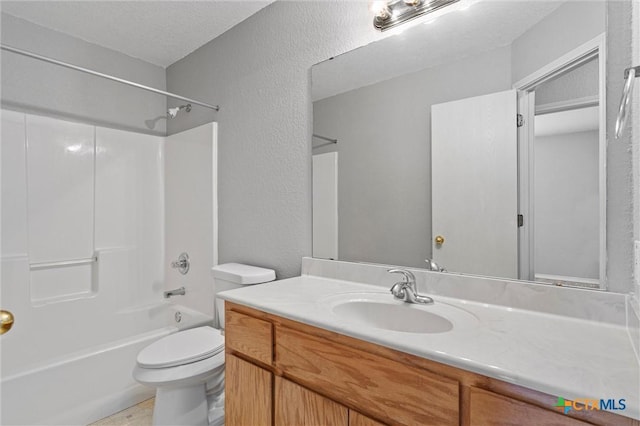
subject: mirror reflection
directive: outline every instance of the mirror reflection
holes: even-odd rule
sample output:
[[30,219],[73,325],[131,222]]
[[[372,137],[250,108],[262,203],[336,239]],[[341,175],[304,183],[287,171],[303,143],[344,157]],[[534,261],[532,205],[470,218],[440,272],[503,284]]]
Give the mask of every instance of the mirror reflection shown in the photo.
[[[603,287],[605,275],[606,149],[604,129],[604,44],[606,9],[602,2],[481,1],[462,11],[454,11],[411,27],[397,34],[312,67],[313,124],[313,257],[390,264],[490,276],[591,287]],[[458,29],[453,37],[450,28]]]

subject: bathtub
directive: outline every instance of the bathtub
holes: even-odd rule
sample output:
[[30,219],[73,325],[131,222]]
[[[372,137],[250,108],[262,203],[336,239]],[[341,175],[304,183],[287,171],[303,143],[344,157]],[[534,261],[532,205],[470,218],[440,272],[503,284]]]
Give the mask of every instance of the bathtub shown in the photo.
[[[183,329],[212,324],[212,317],[179,305],[161,303],[126,310],[113,314],[113,328],[127,330],[129,335],[60,356],[50,358],[46,361],[34,364],[16,362],[9,364],[3,359],[2,379],[0,383],[1,402],[0,407],[0,423],[4,425],[33,425],[37,424],[58,425],[75,425],[91,423],[153,396],[154,390],[140,385],[133,380],[132,373],[137,353],[145,346],[162,337]],[[4,340],[8,349],[12,342]],[[30,348],[22,348],[26,356]]]

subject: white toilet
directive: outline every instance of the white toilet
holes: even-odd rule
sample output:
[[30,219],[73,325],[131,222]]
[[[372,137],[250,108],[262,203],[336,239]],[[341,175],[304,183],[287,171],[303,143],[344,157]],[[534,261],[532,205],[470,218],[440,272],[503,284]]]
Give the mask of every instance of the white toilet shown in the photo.
[[[209,326],[205,326],[179,332],[162,338],[143,349],[137,356],[137,363],[132,376],[141,384],[156,388],[156,396],[153,417],[153,425],[204,425],[215,426],[224,424],[224,378],[225,364],[224,337],[219,330]],[[268,282],[276,279],[274,270],[233,263],[228,263],[212,267],[216,293],[244,286]],[[220,328],[224,330],[224,301],[216,298],[215,305]]]

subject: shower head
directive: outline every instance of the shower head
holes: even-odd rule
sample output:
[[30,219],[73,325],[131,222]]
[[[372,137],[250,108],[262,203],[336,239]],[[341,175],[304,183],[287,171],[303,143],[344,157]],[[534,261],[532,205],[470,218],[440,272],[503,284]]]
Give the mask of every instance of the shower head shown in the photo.
[[178,115],[179,111],[184,109],[187,113],[191,111],[191,104],[185,104],[187,105],[182,105],[177,107],[171,108],[168,109],[167,114],[169,118],[174,118]]

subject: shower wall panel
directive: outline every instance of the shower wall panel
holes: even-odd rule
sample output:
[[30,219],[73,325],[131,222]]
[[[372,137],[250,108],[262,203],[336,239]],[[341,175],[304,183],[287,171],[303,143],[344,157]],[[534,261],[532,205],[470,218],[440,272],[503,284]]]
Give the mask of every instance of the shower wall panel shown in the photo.
[[[2,125],[1,175],[2,179],[1,285],[2,308],[14,313],[16,321],[11,331],[2,337],[1,360],[3,378],[46,365],[86,349],[122,338],[138,328],[134,323],[112,327],[113,321],[123,313],[136,311],[163,301],[164,207],[163,158],[164,138],[131,132],[109,129],[1,109]],[[47,263],[93,258],[98,261],[68,265],[41,265]]]
[[35,303],[90,294],[96,290],[93,278],[93,264],[74,264],[63,266],[51,265],[40,269],[43,263],[69,262],[94,258],[94,167],[95,147],[93,126],[37,116],[26,115],[26,126],[28,217],[28,250],[31,269],[30,278],[31,300]]
[[26,181],[26,170],[25,115],[11,111],[1,110],[1,137],[2,143],[0,152],[1,158],[1,165],[0,169],[2,198],[1,209],[1,227],[2,234],[0,251],[3,258],[27,257],[27,204]]
[[163,154],[164,138],[119,130],[96,127],[96,198],[95,249],[100,255],[100,265],[105,267],[113,263],[110,273],[113,284],[118,290],[115,302],[119,308],[157,301],[163,289],[164,229],[164,162]]
[[93,126],[42,117],[27,115],[26,121],[27,145],[29,253],[31,263],[62,261],[66,260],[88,258],[93,255],[93,238],[94,156],[94,130]]

